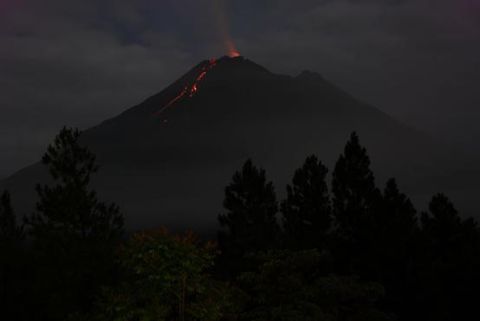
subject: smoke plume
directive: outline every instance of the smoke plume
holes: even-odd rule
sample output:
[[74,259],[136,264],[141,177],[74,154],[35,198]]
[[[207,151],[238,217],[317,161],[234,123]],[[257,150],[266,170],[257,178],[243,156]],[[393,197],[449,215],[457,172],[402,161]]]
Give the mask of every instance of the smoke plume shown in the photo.
[[213,6],[215,17],[217,21],[217,26],[219,33],[224,45],[226,51],[230,57],[235,57],[240,56],[240,54],[236,47],[236,46],[231,35],[230,28],[230,23],[227,12],[227,6],[225,2],[227,0],[213,0]]

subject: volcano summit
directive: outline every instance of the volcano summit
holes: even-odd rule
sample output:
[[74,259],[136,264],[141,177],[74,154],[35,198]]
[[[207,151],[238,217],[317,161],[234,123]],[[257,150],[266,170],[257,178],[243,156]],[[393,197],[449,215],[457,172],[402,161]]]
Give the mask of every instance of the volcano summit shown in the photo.
[[[442,191],[450,195],[462,209],[471,207],[467,196],[457,199],[458,195],[475,195],[477,187],[472,183],[478,174],[456,154],[452,153],[429,137],[393,119],[379,110],[356,99],[327,81],[317,73],[305,71],[295,77],[276,74],[243,57],[224,57],[217,60],[203,61],[167,88],[136,106],[84,132],[83,141],[97,156],[101,169],[94,184],[101,197],[119,203],[131,229],[164,224],[172,228],[214,229],[216,225],[216,217],[221,211],[224,186],[229,182],[233,173],[249,158],[267,170],[267,176],[275,182],[278,194],[282,197],[285,184],[289,181],[294,170],[300,166],[308,155],[315,154],[331,169],[352,131],[356,131],[369,152],[379,188],[390,176],[397,177],[402,188],[415,200],[424,202],[432,193]],[[38,163],[16,173],[0,184],[12,191],[16,206],[26,212],[32,211],[35,198],[34,185],[47,179],[46,170]],[[461,174],[457,168],[465,169]]]

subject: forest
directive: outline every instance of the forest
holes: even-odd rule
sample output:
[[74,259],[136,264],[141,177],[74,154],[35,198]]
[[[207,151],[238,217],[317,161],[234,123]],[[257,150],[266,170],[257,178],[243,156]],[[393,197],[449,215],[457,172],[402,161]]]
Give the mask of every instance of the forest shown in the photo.
[[64,127],[48,148],[42,159],[51,176],[51,183],[37,185],[38,200],[35,211],[24,216],[14,210],[8,190],[0,193],[0,320],[11,321],[297,321],[463,320],[477,314],[478,290],[480,286],[480,232],[476,220],[462,217],[447,196],[441,193],[433,194],[427,212],[419,212],[392,177],[384,186],[377,186],[368,153],[356,133],[352,134],[331,172],[315,155],[308,156],[293,174],[284,199],[277,199],[277,187],[268,178],[266,170],[249,160],[234,173],[224,190],[223,212],[218,216],[218,235],[210,239],[197,236],[194,232],[173,233],[163,226],[127,234],[120,207],[101,201],[91,186],[91,179],[99,169],[94,153],[80,144],[81,131]]

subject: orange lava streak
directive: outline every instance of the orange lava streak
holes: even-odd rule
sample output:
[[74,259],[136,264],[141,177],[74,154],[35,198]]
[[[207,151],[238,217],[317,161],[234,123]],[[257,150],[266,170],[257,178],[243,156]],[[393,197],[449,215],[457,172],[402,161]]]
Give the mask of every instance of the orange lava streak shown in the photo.
[[215,59],[211,59],[208,64],[203,66],[198,76],[196,76],[192,84],[185,86],[183,90],[174,98],[170,101],[158,111],[153,114],[156,116],[160,114],[167,109],[176,103],[184,98],[189,97],[193,97],[197,93],[199,89],[199,85],[204,79],[209,71],[215,67],[217,63]]

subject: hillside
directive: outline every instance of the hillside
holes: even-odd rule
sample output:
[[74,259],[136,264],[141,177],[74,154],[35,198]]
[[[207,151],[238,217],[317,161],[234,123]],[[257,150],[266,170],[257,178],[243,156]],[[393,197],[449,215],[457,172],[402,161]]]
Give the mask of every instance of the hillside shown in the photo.
[[[215,227],[217,215],[221,212],[223,189],[236,169],[248,158],[267,169],[268,176],[276,183],[278,194],[283,195],[284,187],[296,168],[300,166],[307,155],[315,153],[332,169],[351,131],[357,131],[362,142],[368,148],[379,185],[390,176],[397,177],[402,188],[415,200],[422,202],[434,192],[445,191],[462,202],[459,207],[472,211],[478,210],[468,195],[474,195],[479,188],[475,184],[476,172],[460,157],[422,133],[402,124],[375,108],[357,100],[327,81],[319,74],[306,71],[295,77],[275,74],[242,57],[224,59],[204,61],[160,93],[85,132],[82,140],[97,154],[101,170],[94,183],[101,197],[114,201],[120,205],[126,216],[128,226],[134,229],[142,227],[165,224],[173,228],[209,229]],[[16,173],[1,184],[11,190],[16,207],[27,213],[33,209],[35,183],[46,179],[45,170],[37,164]]]

